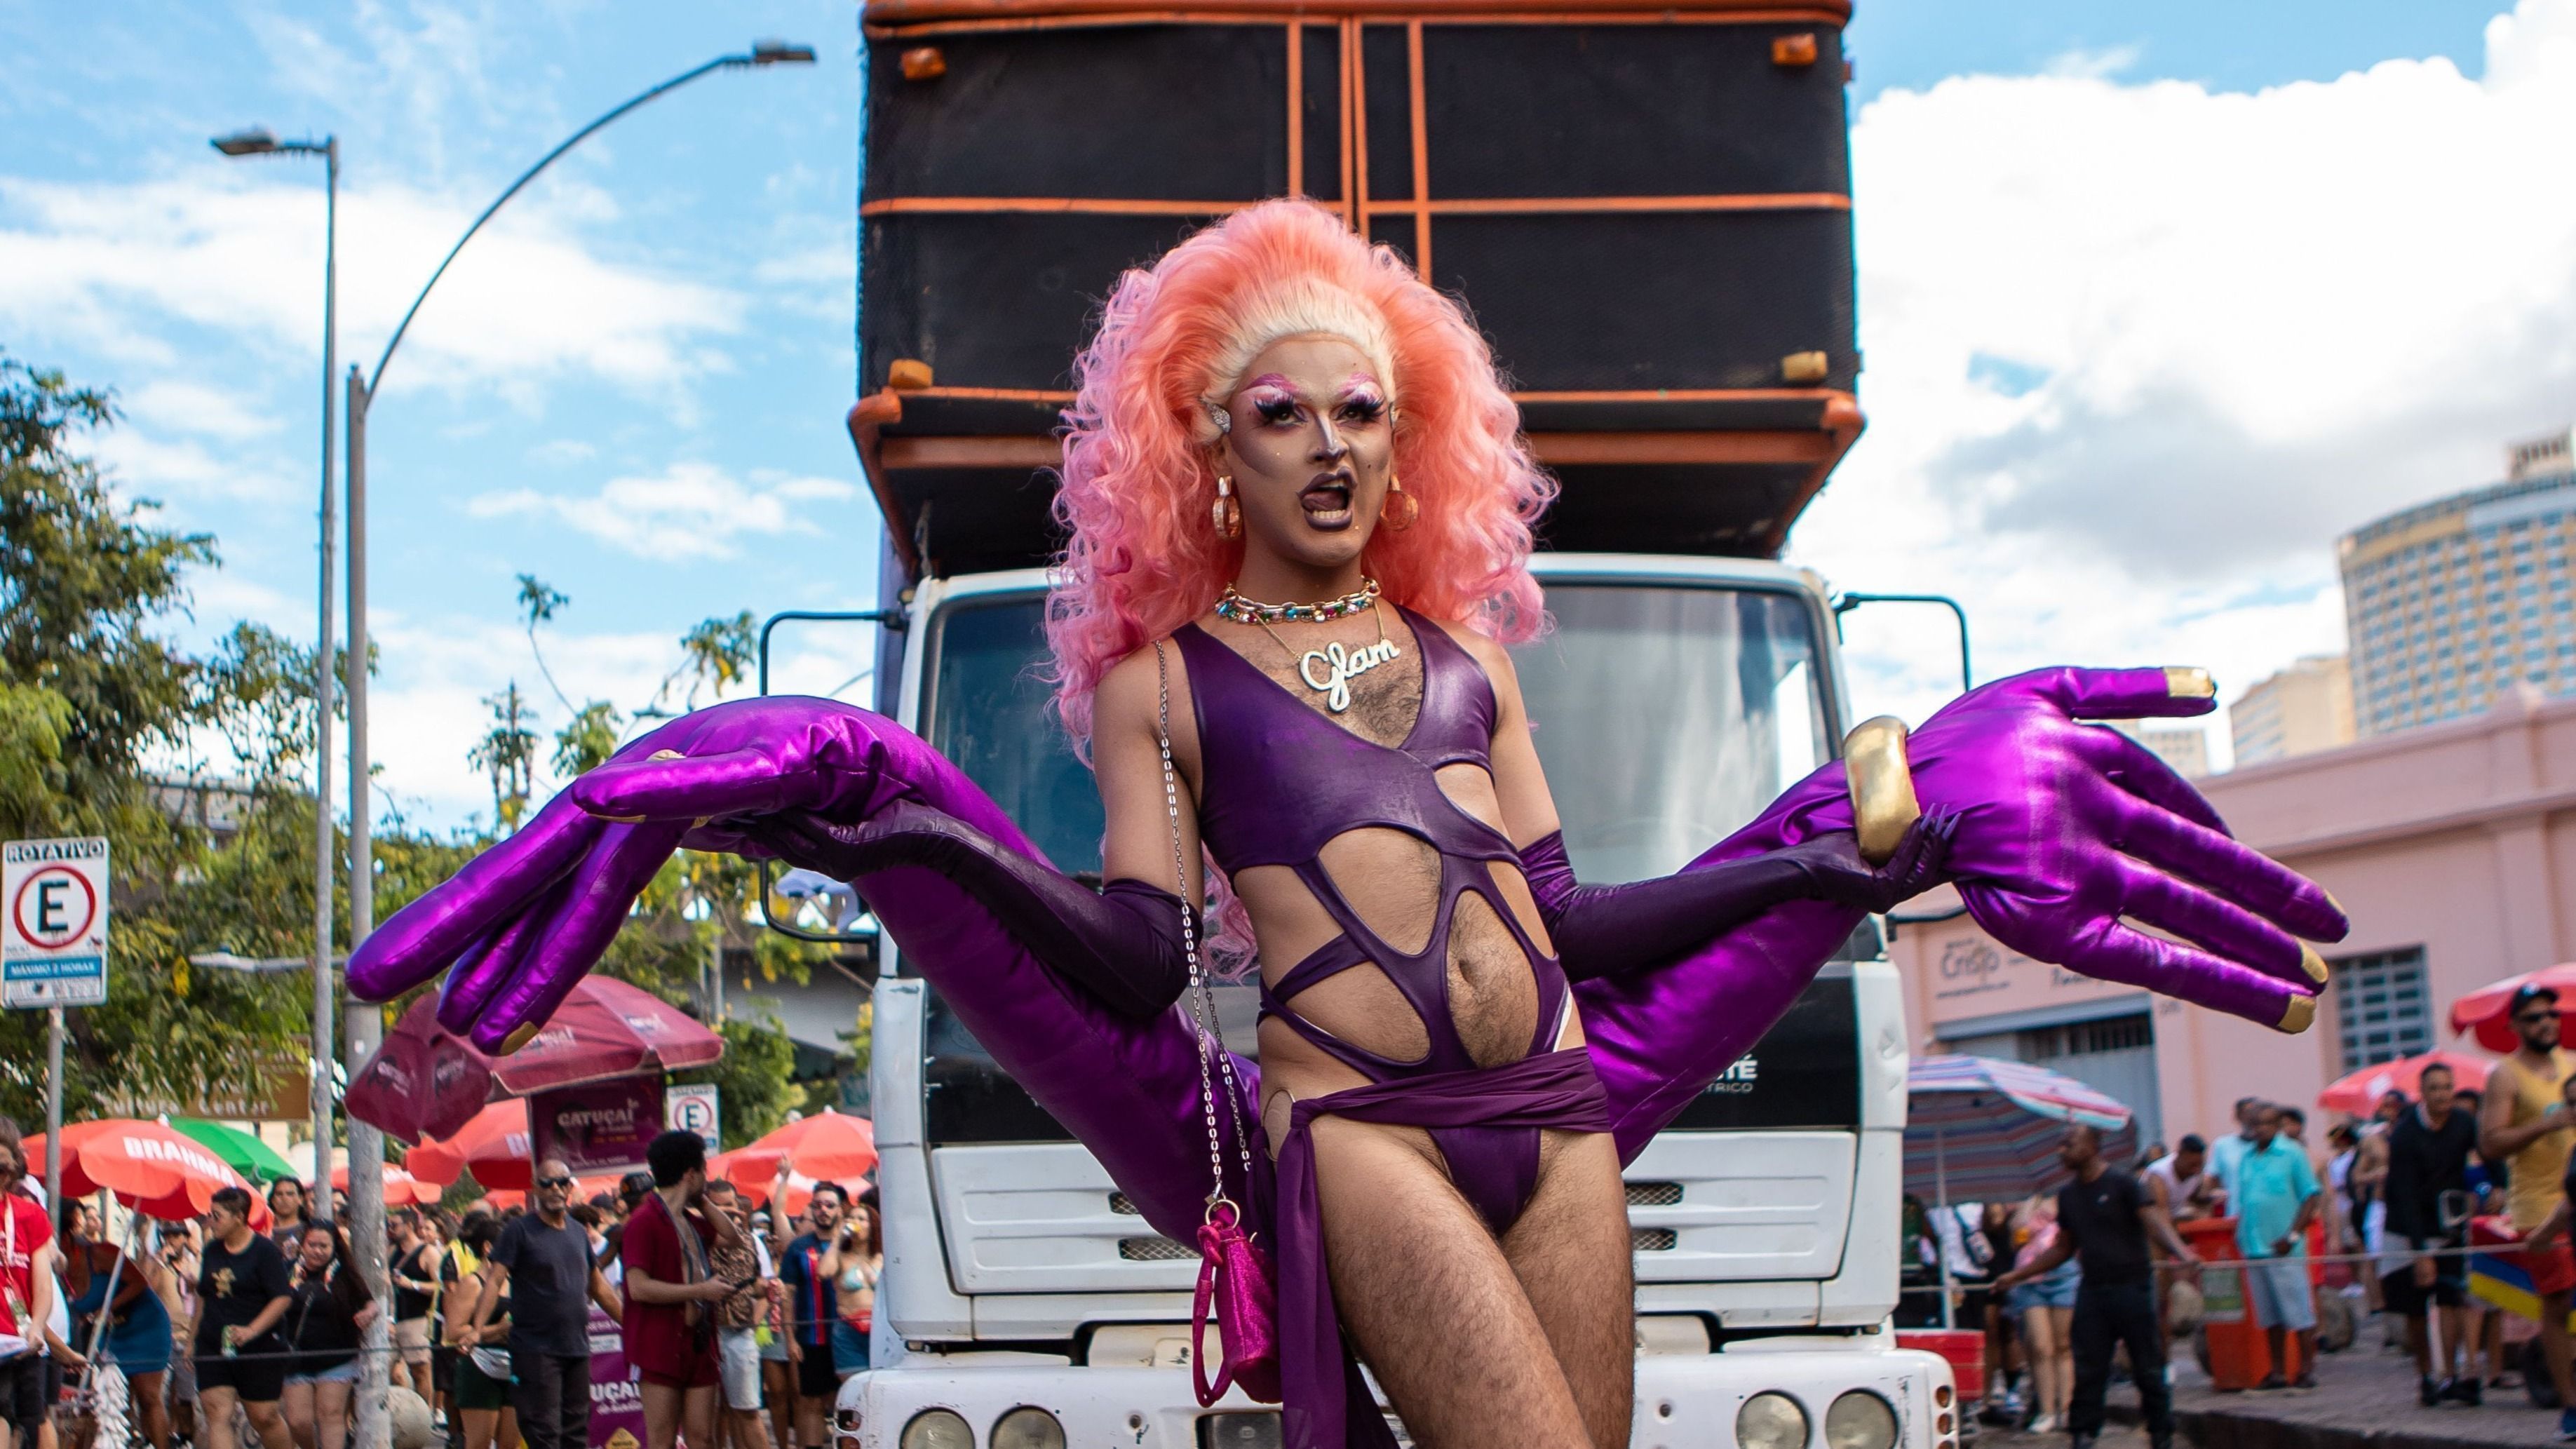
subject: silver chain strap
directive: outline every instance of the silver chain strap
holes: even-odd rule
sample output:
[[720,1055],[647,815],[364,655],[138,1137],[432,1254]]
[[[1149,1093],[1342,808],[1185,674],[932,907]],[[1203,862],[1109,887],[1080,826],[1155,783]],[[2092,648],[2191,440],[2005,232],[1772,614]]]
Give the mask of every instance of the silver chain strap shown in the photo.
[[1175,863],[1176,890],[1182,903],[1182,924],[1192,1002],[1191,1011],[1202,1085],[1203,1114],[1210,1148],[1213,1185],[1207,1200],[1211,1215],[1219,1203],[1235,1208],[1238,1222],[1243,1211],[1227,1197],[1223,1180],[1223,1154],[1215,1104],[1215,1075],[1223,1078],[1229,1117],[1234,1126],[1244,1182],[1250,1185],[1252,1166],[1248,1139],[1240,1109],[1240,1091],[1229,1054],[1224,1049],[1198,946],[1196,909],[1190,904],[1177,784],[1169,730],[1170,708],[1167,660],[1162,642],[1157,640],[1158,704],[1158,746]]

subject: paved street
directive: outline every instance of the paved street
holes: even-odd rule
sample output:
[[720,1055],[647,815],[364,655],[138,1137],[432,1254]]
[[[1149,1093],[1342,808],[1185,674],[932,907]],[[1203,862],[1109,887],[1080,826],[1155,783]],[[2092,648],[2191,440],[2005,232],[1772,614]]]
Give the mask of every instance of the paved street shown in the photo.
[[[2484,1407],[2425,1409],[2416,1403],[2411,1367],[2399,1356],[2378,1351],[2376,1331],[2366,1328],[2354,1349],[2322,1357],[2315,1392],[2214,1392],[2196,1366],[2186,1361],[2177,1366],[2176,1406],[2185,1441],[2206,1449],[2336,1449],[2368,1443],[2374,1449],[2443,1449],[2447,1446],[2555,1444],[2556,1414],[2531,1407],[2520,1388],[2492,1394]],[[2099,1441],[2100,1449],[2146,1449],[2146,1435],[2135,1423],[2135,1391],[2124,1384],[2115,1386],[2109,1400],[2114,1421]],[[1977,1441],[1977,1449],[2064,1449],[2064,1434],[2040,1435],[1986,1429]]]

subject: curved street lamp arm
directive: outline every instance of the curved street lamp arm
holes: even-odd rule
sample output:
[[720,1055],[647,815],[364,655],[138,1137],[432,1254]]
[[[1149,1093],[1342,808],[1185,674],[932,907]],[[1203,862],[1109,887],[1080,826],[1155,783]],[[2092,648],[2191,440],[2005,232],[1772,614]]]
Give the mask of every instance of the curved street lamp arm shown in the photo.
[[478,216],[448,252],[398,323],[366,384],[366,395],[372,397],[394,352],[414,316],[460,251],[496,212],[548,166],[594,132],[649,101],[720,68],[747,66],[757,63],[752,55],[726,55],[715,59],[643,91],[601,115],[560,143],[524,172]]

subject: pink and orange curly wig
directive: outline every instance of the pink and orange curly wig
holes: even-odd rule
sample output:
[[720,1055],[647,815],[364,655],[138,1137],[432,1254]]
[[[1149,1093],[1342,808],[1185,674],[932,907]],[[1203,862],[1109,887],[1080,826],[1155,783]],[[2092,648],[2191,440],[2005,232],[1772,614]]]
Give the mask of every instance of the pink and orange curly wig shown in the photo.
[[1303,201],[1279,199],[1246,209],[1188,238],[1148,269],[1126,272],[1107,303],[1097,335],[1077,360],[1077,398],[1067,410],[1056,517],[1069,533],[1050,598],[1047,623],[1060,716],[1086,754],[1096,685],[1117,660],[1208,610],[1241,563],[1243,543],[1218,538],[1211,523],[1216,429],[1210,410],[1233,392],[1251,358],[1281,337],[1316,330],[1342,335],[1393,373],[1381,379],[1397,410],[1394,470],[1420,508],[1413,528],[1375,531],[1365,563],[1394,601],[1511,643],[1536,635],[1543,621],[1539,591],[1527,568],[1534,524],[1556,490],[1519,441],[1517,410],[1499,380],[1488,346],[1457,302],[1425,285],[1401,258],[1352,234],[1333,213]]

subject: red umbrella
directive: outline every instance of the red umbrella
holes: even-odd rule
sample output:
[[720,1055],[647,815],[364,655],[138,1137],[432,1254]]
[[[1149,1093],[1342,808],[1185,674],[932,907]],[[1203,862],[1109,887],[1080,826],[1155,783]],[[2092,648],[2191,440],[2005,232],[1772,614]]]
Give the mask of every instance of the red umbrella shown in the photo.
[[[420,1180],[402,1167],[387,1165],[382,1168],[383,1202],[386,1207],[417,1206],[437,1203],[443,1194],[442,1186]],[[332,1187],[345,1192],[349,1184],[349,1170],[345,1164],[332,1169]]]
[[524,1099],[513,1098],[495,1102],[475,1115],[451,1138],[423,1140],[407,1154],[408,1169],[417,1179],[443,1187],[452,1184],[469,1168],[485,1188],[528,1189],[534,1180],[527,1106]]
[[744,1188],[767,1185],[774,1177],[782,1161],[795,1173],[817,1181],[854,1179],[871,1172],[878,1162],[871,1120],[826,1109],[786,1125],[742,1147],[720,1155],[711,1167]]
[[2496,1053],[2511,1053],[2521,1043],[2505,1013],[2512,994],[2527,984],[2549,987],[2558,993],[2563,1031],[2576,1038],[2576,963],[2563,963],[2495,982],[2469,993],[2455,1001],[2450,1012],[2450,1025],[2455,1032],[2474,1032],[2476,1043]]
[[2386,1093],[2394,1089],[2411,1100],[2421,1098],[2419,1078],[2425,1068],[2438,1064],[2451,1068],[2457,1088],[2482,1090],[2493,1064],[2490,1058],[2445,1049],[2370,1066],[2341,1078],[2323,1090],[2318,1100],[2321,1107],[2359,1117],[2370,1116]]
[[722,1037],[676,1008],[631,984],[595,975],[584,978],[548,1021],[516,1053],[493,1058],[438,1026],[435,999],[425,996],[410,1008],[351,1086],[345,1100],[351,1113],[407,1142],[455,1136],[486,1102],[638,1072],[676,1070],[713,1063],[722,1055]]
[[[85,1197],[104,1188],[143,1215],[174,1222],[206,1213],[215,1191],[231,1186],[251,1193],[251,1226],[264,1231],[270,1218],[268,1206],[241,1176],[200,1143],[159,1122],[134,1119],[108,1119],[66,1126],[62,1133],[62,1188],[67,1197]],[[39,1135],[24,1142],[25,1160],[34,1165],[45,1162],[46,1137]]]

